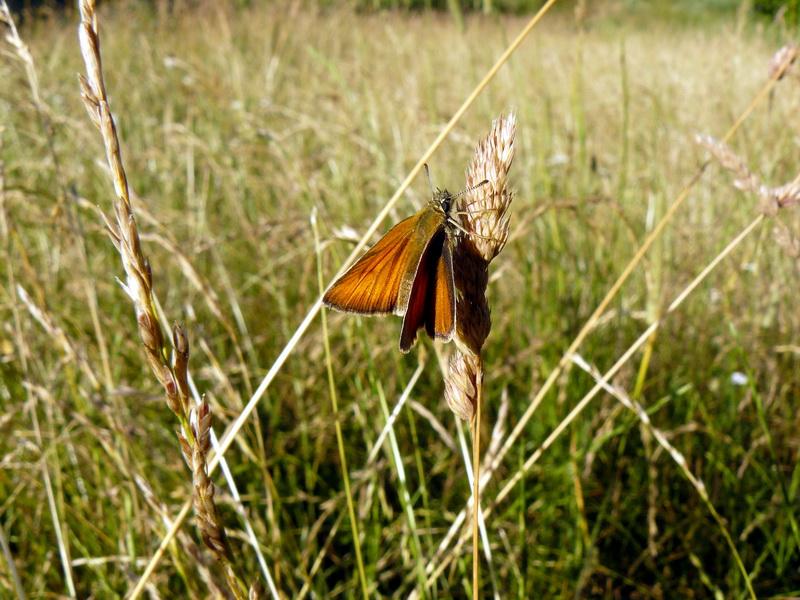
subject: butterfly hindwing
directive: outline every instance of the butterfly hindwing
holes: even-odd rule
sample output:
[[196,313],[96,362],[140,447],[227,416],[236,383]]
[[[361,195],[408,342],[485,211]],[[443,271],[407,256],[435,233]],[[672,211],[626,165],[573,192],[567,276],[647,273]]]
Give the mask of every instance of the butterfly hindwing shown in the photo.
[[420,261],[414,277],[403,322],[400,343],[400,351],[407,352],[413,344],[418,330],[424,327],[432,338],[451,339],[455,328],[455,293],[452,270],[452,255],[446,229],[443,225],[431,238]]
[[426,312],[426,328],[428,335],[432,338],[439,338],[449,342],[455,331],[456,316],[456,298],[453,273],[452,254],[449,239],[445,238],[441,254],[436,266],[435,283],[432,295],[433,305]]

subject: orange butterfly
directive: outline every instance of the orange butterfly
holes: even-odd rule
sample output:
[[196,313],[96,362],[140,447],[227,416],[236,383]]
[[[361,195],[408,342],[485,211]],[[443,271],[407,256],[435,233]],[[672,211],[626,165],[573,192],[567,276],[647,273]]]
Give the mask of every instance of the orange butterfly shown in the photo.
[[424,328],[430,337],[449,341],[455,332],[456,320],[456,296],[453,272],[452,251],[455,229],[460,229],[450,214],[455,199],[473,187],[454,196],[446,190],[436,189],[428,205],[417,213],[395,225],[343,275],[325,293],[323,301],[327,306],[343,311],[369,315],[393,313],[404,317],[399,345],[402,352],[408,352],[416,339],[418,329]]

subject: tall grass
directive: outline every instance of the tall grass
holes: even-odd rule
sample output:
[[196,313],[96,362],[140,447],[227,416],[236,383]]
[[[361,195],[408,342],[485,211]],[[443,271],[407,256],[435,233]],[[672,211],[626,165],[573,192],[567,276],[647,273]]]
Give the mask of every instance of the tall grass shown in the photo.
[[[316,210],[324,275],[331,276],[353,242],[523,22],[466,17],[464,32],[440,15],[356,15],[343,10],[313,11],[281,6],[233,9],[212,6],[166,15],[132,4],[102,13],[104,63],[142,239],[166,313],[184,322],[194,349],[192,373],[221,426],[232,421],[318,294],[317,255],[309,216]],[[503,597],[607,594],[676,596],[747,592],[731,541],[757,595],[789,595],[800,590],[796,533],[798,347],[797,262],[774,242],[770,226],[752,232],[660,326],[646,357],[621,366],[609,395],[600,394],[550,446],[487,520],[493,571]],[[120,269],[95,208],[113,193],[95,132],[87,125],[73,75],[81,69],[73,23],[53,18],[21,29],[35,62],[40,101],[32,98],[29,75],[11,47],[0,63],[0,208],[5,259],[0,265],[0,451],[0,525],[18,576],[3,562],[0,595],[13,594],[17,578],[28,596],[68,592],[71,578],[78,596],[124,594],[191,491],[159,388],[145,368],[129,304],[112,275]],[[473,106],[431,161],[440,185],[458,189],[475,142],[498,112],[513,107],[518,115],[511,236],[489,288],[493,325],[486,346],[485,422],[493,426],[505,396],[511,429],[648,232],[706,157],[693,141],[695,132],[722,135],[768,78],[768,59],[781,42],[779,29],[719,19],[691,29],[652,22],[647,33],[597,13],[584,23],[580,41],[570,12],[549,17]],[[367,586],[379,595],[464,596],[470,588],[471,557],[459,552],[426,593],[420,584],[418,559],[429,560],[470,493],[462,459],[454,450],[455,426],[426,345],[407,358],[395,352],[398,322],[329,316],[329,335],[336,396],[360,540],[351,539],[329,392],[322,328],[312,324],[226,456],[277,588],[287,597],[360,594],[354,545],[361,548]],[[730,187],[727,175],[710,165],[660,238],[658,255],[647,254],[580,347],[581,358],[604,373],[689,282],[757,215],[757,200]],[[797,175],[798,82],[790,75],[748,116],[731,144],[753,172],[775,186]],[[566,367],[481,495],[490,501],[596,381]],[[222,578],[186,527],[149,581],[162,594],[207,595]],[[216,499],[235,551],[250,574],[260,571],[231,497],[220,480]],[[389,216],[398,220],[426,200],[428,184],[418,180]],[[408,401],[370,461],[389,412],[405,389]],[[797,217],[787,210],[774,217],[796,232]],[[409,498],[406,502],[394,463],[399,454]],[[669,458],[669,445],[686,459],[683,466]],[[682,467],[704,484],[704,499]],[[724,523],[730,542],[709,511],[710,504]],[[615,393],[643,410],[626,411]],[[642,413],[654,427],[649,443]]]

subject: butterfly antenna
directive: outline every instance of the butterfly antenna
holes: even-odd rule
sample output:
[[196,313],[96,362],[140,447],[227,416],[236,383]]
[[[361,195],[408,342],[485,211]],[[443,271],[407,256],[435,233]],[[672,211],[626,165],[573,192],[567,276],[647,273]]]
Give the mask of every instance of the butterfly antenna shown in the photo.
[[484,185],[489,183],[489,179],[485,179],[477,184],[465,189],[453,196],[453,199],[459,198],[459,197],[475,190],[483,186]]
[[424,163],[424,167],[427,178],[431,192],[432,197],[435,193],[431,177],[429,168],[427,163]]

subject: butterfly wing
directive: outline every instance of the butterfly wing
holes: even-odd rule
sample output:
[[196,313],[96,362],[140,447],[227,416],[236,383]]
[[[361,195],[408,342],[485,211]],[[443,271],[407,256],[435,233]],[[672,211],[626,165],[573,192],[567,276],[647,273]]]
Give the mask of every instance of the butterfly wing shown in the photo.
[[431,294],[433,301],[433,306],[426,311],[426,331],[431,338],[439,338],[449,341],[454,335],[456,319],[456,296],[455,291],[451,247],[447,236],[443,244],[441,255],[437,263],[434,288]]
[[455,329],[455,305],[456,301],[452,265],[452,254],[446,229],[443,224],[431,238],[419,263],[410,292],[404,318],[400,341],[400,351],[408,352],[416,339],[417,331],[424,327],[432,338],[451,339]]
[[424,249],[424,244],[413,244],[416,229],[420,213],[400,222],[391,229],[342,276],[333,285],[324,295],[323,300],[327,306],[344,311],[365,314],[385,314],[397,312],[402,315],[406,306],[398,306],[401,286],[408,270],[415,268]]

